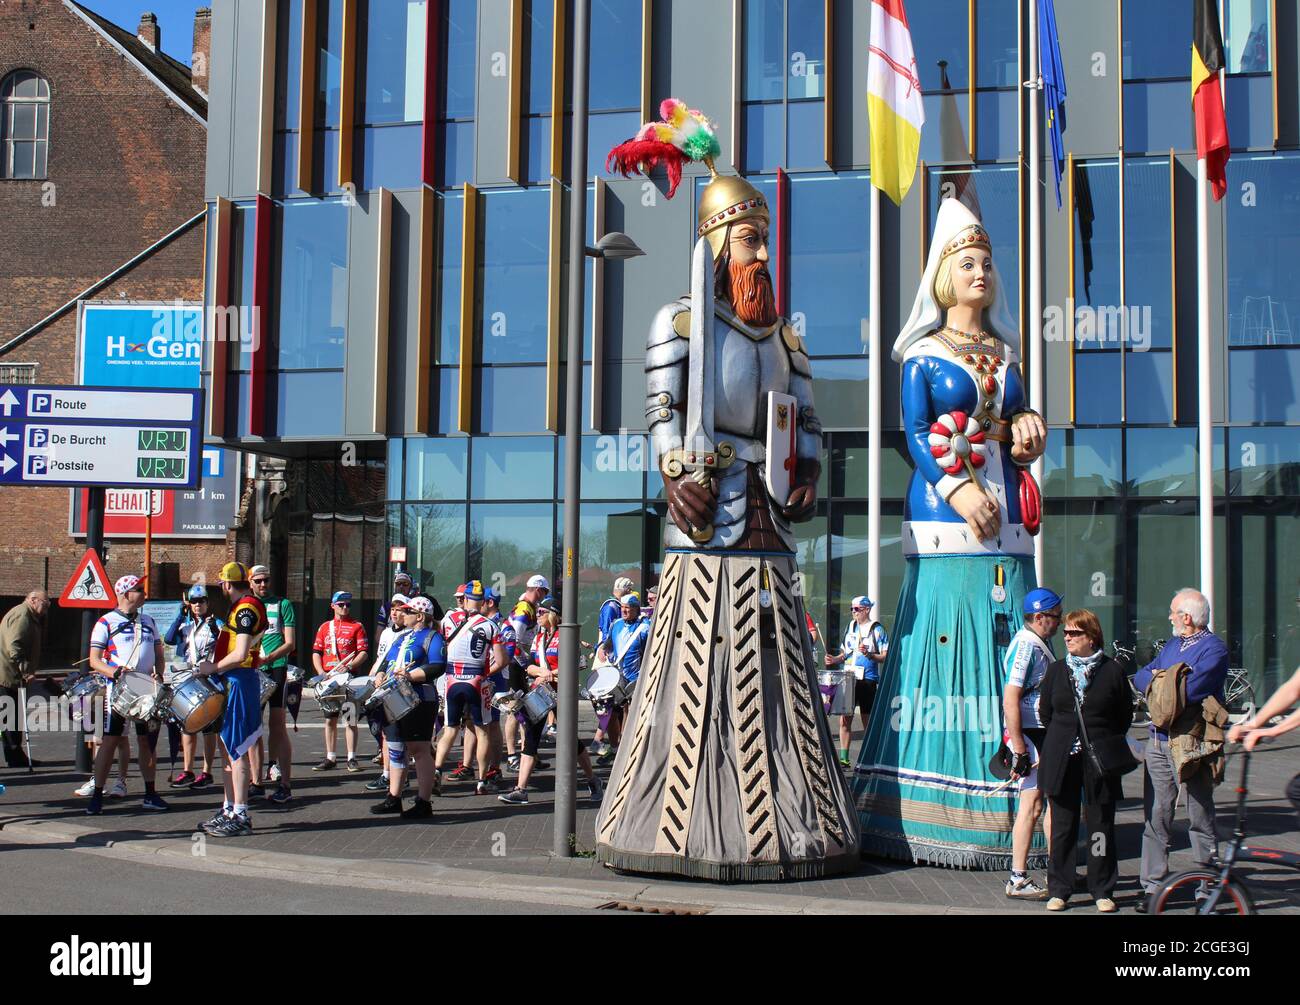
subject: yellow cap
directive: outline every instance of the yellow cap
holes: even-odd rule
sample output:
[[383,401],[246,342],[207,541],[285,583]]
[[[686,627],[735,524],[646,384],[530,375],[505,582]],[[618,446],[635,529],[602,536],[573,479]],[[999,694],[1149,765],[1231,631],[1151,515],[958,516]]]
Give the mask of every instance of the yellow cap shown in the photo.
[[221,570],[218,577],[219,581],[236,583],[248,581],[249,575],[247,568],[239,562],[229,562],[224,565]]

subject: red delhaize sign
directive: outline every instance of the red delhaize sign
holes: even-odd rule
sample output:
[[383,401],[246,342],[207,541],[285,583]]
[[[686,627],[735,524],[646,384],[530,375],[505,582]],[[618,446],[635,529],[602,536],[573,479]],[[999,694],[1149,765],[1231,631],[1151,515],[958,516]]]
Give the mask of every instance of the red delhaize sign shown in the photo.
[[[104,532],[106,536],[142,536],[145,532],[146,516],[152,516],[152,534],[170,534],[175,530],[174,509],[175,493],[161,490],[113,488],[105,491],[106,502]],[[87,521],[88,499],[86,492],[77,492],[80,509],[78,525],[84,527]]]

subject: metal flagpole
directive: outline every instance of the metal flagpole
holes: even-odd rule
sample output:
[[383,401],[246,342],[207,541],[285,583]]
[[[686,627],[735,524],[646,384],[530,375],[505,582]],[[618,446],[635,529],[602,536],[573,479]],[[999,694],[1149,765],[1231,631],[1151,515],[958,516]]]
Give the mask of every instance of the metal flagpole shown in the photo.
[[553,853],[558,857],[573,857],[576,831],[576,780],[578,709],[578,653],[579,647],[577,559],[580,507],[580,469],[586,234],[586,170],[588,151],[589,0],[574,0],[573,101],[570,198],[568,320],[565,425],[565,470],[562,620],[560,628],[560,672],[557,709],[556,776]]
[[880,261],[880,188],[870,185],[870,218],[868,352],[869,359],[868,392],[868,545],[867,595],[879,604],[881,528],[881,497],[882,379],[883,367],[880,308],[881,290]]
[[[1200,590],[1210,604],[1210,628],[1214,623],[1217,606],[1215,602],[1213,454],[1210,286],[1208,235],[1209,192],[1207,159],[1198,156],[1196,197],[1197,215],[1197,326],[1198,446],[1198,538]],[[1223,92],[1223,68],[1217,74],[1226,116],[1226,96]],[[1218,5],[1221,38],[1222,34],[1222,5]]]
[[[1029,2],[1029,110],[1029,285],[1028,308],[1030,332],[1028,342],[1028,376],[1030,408],[1044,416],[1044,386],[1042,308],[1042,220],[1040,111],[1042,87],[1039,45],[1039,24],[1037,0]],[[1034,559],[1036,580],[1040,585],[1043,581],[1043,537],[1041,533],[1034,536]],[[1032,462],[1031,472],[1038,484],[1043,485],[1043,461],[1041,457]]]
[[1198,509],[1200,589],[1210,603],[1211,625],[1216,608],[1214,595],[1213,484],[1213,452],[1211,374],[1211,347],[1209,285],[1207,162],[1205,158],[1197,158],[1197,218],[1198,418]]

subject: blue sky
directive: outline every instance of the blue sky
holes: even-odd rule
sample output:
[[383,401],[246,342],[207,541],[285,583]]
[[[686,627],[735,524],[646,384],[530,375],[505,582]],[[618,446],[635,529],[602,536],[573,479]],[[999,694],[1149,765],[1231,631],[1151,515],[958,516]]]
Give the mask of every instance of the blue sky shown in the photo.
[[193,0],[79,0],[85,7],[125,28],[134,32],[144,11],[156,13],[161,30],[162,47],[167,54],[187,65],[191,62],[194,11],[203,6],[211,6],[211,1]]

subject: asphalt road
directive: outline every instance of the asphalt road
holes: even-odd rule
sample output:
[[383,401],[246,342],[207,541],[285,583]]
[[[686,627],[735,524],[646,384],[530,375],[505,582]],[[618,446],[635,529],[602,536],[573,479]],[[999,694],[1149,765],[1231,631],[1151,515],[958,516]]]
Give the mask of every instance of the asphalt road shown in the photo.
[[334,914],[447,915],[578,915],[594,913],[581,909],[534,904],[516,905],[507,901],[440,898],[371,889],[351,890],[219,872],[169,868],[61,845],[29,845],[6,840],[0,830],[0,899],[8,915],[42,914],[151,915],[247,914],[260,915]]

